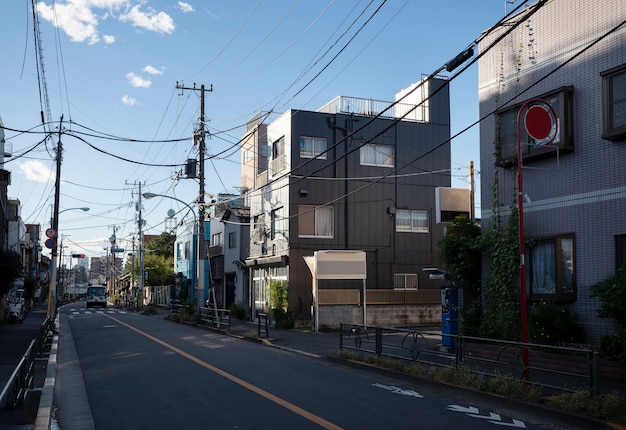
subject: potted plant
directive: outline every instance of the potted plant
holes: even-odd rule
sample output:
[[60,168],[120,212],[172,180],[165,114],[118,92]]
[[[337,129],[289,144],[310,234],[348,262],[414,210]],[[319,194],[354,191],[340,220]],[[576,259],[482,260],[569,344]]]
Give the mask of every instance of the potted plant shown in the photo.
[[275,280],[271,280],[269,285],[270,287],[270,305],[273,319],[275,320],[275,328],[290,328],[291,325],[287,309],[288,305],[288,283],[285,281]]

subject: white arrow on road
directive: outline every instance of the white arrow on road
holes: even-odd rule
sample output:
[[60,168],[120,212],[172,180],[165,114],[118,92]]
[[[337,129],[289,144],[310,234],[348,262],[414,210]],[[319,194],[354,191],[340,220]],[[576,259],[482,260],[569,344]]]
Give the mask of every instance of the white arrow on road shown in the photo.
[[512,423],[508,423],[500,421],[488,421],[490,422],[497,425],[512,427],[519,428],[526,428],[525,423],[521,421],[514,419],[512,419]]
[[412,390],[405,390],[398,387],[393,386],[389,386],[378,383],[374,383],[376,384],[372,384],[373,386],[387,390],[391,391],[392,393],[397,394],[411,396],[419,398],[423,398],[424,397],[420,394]]
[[446,408],[448,409],[455,412],[462,412],[468,414],[479,414],[479,409],[474,407],[468,406],[470,407],[465,407],[458,405],[450,405]]
[[512,423],[503,422],[500,415],[492,412],[489,413],[489,415],[480,415],[480,412],[478,408],[470,406],[466,407],[458,405],[449,405],[447,409],[455,412],[459,412],[464,413],[469,416],[475,418],[485,419],[494,424],[504,426],[519,428],[526,428],[525,423],[516,419],[512,419]]

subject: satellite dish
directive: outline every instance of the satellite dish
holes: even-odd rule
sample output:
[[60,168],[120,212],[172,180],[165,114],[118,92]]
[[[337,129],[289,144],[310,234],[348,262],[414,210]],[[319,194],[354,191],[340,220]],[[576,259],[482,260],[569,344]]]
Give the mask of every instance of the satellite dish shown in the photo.
[[175,214],[176,213],[173,209],[169,209],[167,212],[167,216],[168,218],[172,218]]

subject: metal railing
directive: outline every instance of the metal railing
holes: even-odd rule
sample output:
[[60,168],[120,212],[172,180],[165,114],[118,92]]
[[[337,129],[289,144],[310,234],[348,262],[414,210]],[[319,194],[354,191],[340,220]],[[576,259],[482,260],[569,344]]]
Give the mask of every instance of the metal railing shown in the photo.
[[[562,347],[452,335],[422,330],[347,324],[341,323],[340,328],[340,349],[345,350],[410,361],[441,367],[457,367],[462,366],[475,373],[490,376],[501,376],[549,389],[573,392],[581,390],[587,390],[593,393],[600,393],[600,377],[598,353],[590,349]],[[447,343],[453,347],[442,346],[442,340],[446,336]],[[523,354],[528,354],[528,362],[524,363]]]
[[262,337],[269,338],[269,319],[267,314],[263,313],[258,313],[257,317],[258,325],[258,337],[260,338]]
[[226,309],[219,309],[211,307],[199,307],[199,317],[200,321],[204,324],[214,326],[220,328],[230,328],[231,324],[231,318],[230,311]]
[[0,394],[0,409],[13,409],[24,402],[29,388],[32,386],[34,371],[35,351],[36,341],[34,338],[30,344],[25,353],[20,360],[16,368],[12,374],[4,388]]
[[34,378],[34,372],[36,355],[45,351],[47,342],[53,333],[54,320],[49,317],[40,326],[38,338],[32,340],[0,394],[0,410],[13,409],[22,404],[27,397],[28,389],[32,387]]

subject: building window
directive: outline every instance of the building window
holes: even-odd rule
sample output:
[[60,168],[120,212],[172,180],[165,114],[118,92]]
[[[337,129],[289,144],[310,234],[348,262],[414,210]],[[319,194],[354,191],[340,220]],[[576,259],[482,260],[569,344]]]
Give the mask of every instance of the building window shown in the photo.
[[334,238],[334,207],[322,206],[318,207],[311,205],[298,205],[298,237]]
[[223,243],[223,234],[220,232],[212,235],[211,240],[211,246],[221,246]]
[[626,264],[626,234],[621,235],[617,235],[615,238],[616,248],[616,272],[622,265]]
[[575,300],[575,253],[573,236],[561,236],[556,238],[537,240],[529,248],[529,270],[527,275],[529,283],[529,295],[531,299],[536,300],[544,299],[551,300]]
[[[557,148],[561,153],[574,151],[573,126],[573,87],[564,87],[556,91],[537,97],[549,103],[556,113],[558,128],[556,136],[550,145],[545,145],[549,139],[543,141],[535,140],[528,135],[522,123],[520,127],[520,141],[522,157],[524,161],[551,156],[556,156]],[[498,165],[502,167],[515,165],[517,161],[517,117],[523,102],[512,107],[508,107],[496,113],[496,126],[499,149],[497,157]]]
[[272,159],[270,163],[271,173],[273,175],[285,169],[285,141],[284,137],[282,137],[276,141],[272,145]]
[[418,232],[425,233],[429,232],[429,215],[427,211],[411,210],[396,210],[396,232]]
[[236,248],[236,232],[230,232],[229,235],[229,248]]
[[394,274],[394,290],[418,290],[418,274]]
[[326,159],[327,157],[326,153],[327,149],[327,138],[311,137],[302,136],[300,139],[300,158],[311,158]]
[[272,210],[270,216],[270,239],[273,240],[281,236],[285,239],[286,235],[285,220],[282,214],[283,212],[283,207]]
[[244,164],[248,164],[250,162],[254,159],[254,150],[253,148],[249,148],[244,151]]
[[362,165],[384,167],[394,167],[394,160],[395,156],[394,151],[394,147],[390,145],[374,144],[365,144],[360,149],[360,164]]
[[626,65],[621,66],[602,73],[603,85],[603,133],[602,138],[613,141],[626,139]]

